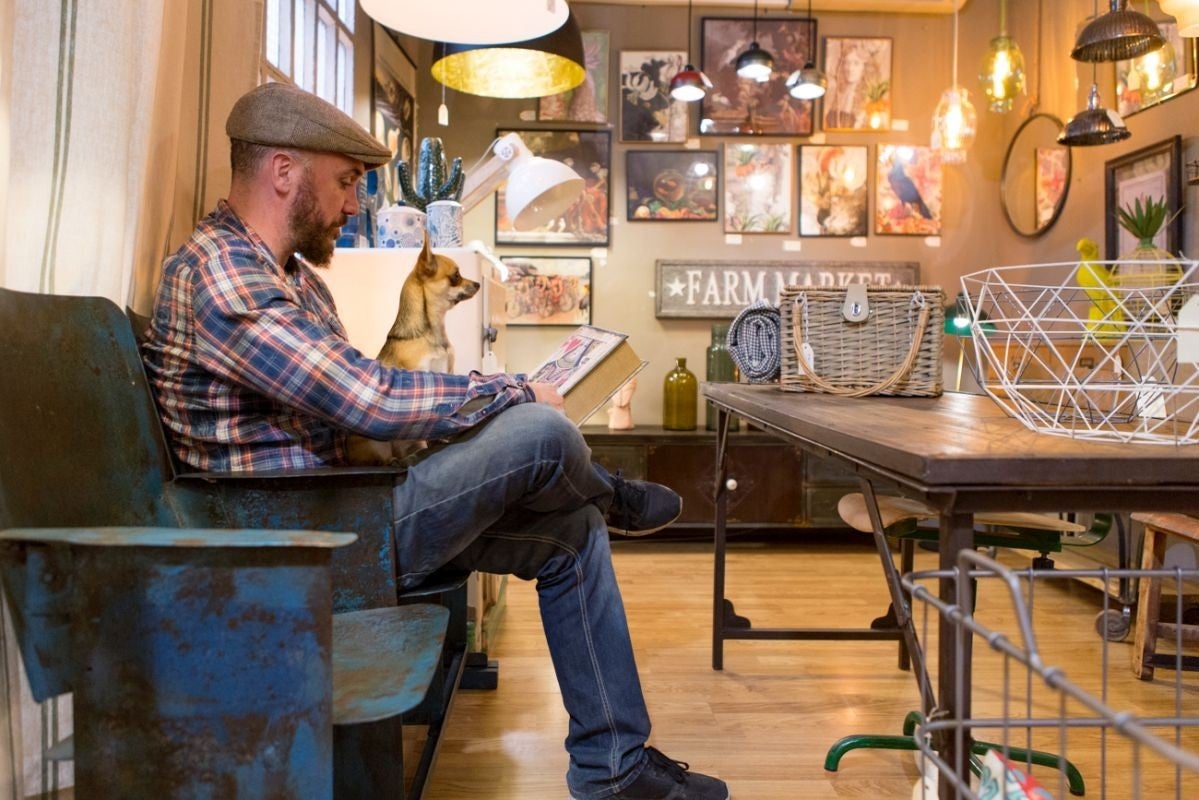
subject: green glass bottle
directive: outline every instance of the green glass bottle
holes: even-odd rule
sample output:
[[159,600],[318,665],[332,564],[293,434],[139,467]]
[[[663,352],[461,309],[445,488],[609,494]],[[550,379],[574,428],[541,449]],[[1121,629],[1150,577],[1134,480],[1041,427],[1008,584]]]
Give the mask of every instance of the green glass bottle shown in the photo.
[[[728,323],[717,323],[712,326],[711,343],[707,351],[707,360],[706,381],[711,382],[738,382],[739,372],[726,345]],[[706,411],[705,426],[707,430],[716,430],[718,413],[716,408],[711,402],[705,401]],[[737,431],[740,427],[740,419],[732,414],[729,421],[730,431]]]
[[698,382],[695,375],[686,368],[686,358],[678,357],[674,368],[665,376],[663,396],[663,428],[669,430],[696,430],[697,424]]

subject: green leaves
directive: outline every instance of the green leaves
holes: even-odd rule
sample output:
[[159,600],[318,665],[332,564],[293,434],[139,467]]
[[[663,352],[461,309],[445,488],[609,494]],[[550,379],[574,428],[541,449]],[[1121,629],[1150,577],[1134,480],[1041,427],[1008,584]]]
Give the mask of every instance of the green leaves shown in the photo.
[[1120,225],[1132,235],[1140,240],[1152,240],[1166,221],[1167,215],[1167,204],[1164,198],[1145,197],[1143,205],[1141,197],[1137,197],[1132,204],[1119,207],[1117,211],[1117,218]]

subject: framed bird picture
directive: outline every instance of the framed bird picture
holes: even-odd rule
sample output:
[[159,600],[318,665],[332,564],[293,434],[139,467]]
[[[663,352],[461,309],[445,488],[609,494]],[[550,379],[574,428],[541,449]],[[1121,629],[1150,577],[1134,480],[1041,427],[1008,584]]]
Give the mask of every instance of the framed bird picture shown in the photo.
[[877,147],[875,214],[875,233],[881,235],[907,235],[930,236],[940,235],[942,222],[942,172],[940,156],[933,148],[923,146],[882,144]]

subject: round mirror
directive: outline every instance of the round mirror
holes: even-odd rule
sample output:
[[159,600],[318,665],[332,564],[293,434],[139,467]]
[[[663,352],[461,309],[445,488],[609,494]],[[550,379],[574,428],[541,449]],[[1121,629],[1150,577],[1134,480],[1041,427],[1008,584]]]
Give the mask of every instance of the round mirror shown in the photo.
[[1071,149],[1056,142],[1064,124],[1056,117],[1042,112],[1030,116],[1016,131],[1006,153],[1001,179],[1001,205],[1008,223],[1017,234],[1031,238],[1042,235],[1056,222],[1066,202],[1071,176]]

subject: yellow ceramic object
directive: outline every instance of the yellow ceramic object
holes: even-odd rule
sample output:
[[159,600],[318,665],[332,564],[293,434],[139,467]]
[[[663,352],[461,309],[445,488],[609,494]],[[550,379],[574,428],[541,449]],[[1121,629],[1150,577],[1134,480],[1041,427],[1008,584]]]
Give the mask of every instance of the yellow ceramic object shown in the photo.
[[1088,313],[1087,329],[1098,338],[1116,338],[1123,333],[1124,314],[1118,299],[1110,290],[1113,284],[1111,270],[1107,265],[1098,263],[1099,249],[1097,243],[1088,238],[1081,238],[1075,247],[1081,258],[1076,274],[1078,283],[1084,290],[1091,303]]

